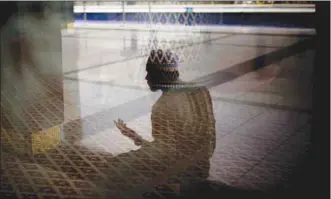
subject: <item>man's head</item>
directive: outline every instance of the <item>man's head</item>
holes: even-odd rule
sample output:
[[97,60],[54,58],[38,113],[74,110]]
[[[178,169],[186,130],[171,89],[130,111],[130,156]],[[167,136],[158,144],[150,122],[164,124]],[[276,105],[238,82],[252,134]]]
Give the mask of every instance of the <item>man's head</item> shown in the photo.
[[164,51],[160,49],[156,50],[151,51],[147,62],[146,67],[147,74],[145,79],[146,79],[149,86],[152,91],[157,91],[155,90],[167,88],[167,85],[170,85],[175,83],[179,80],[178,63],[179,60],[177,55],[172,53],[170,50]]

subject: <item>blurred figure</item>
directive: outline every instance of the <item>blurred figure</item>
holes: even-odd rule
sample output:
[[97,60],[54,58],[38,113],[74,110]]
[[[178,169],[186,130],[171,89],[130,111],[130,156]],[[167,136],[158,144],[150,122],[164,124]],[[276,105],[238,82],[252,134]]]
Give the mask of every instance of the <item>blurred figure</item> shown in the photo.
[[[16,75],[22,76],[26,69],[27,68],[35,73],[45,73],[54,75],[54,71],[57,70],[56,66],[61,63],[58,50],[61,50],[58,39],[61,39],[60,22],[57,16],[49,11],[43,2],[30,2],[25,5],[26,7],[18,14],[11,17],[2,31],[2,39],[7,48],[2,53],[4,61],[7,61],[5,68],[14,67],[15,69]],[[4,55],[8,55],[8,57],[4,57]]]
[[[60,22],[59,18],[47,9],[46,4],[42,2],[16,2],[20,5],[25,5],[20,7],[18,14],[12,16],[7,22],[1,31],[1,93],[3,97],[1,101],[7,113],[17,119],[19,117],[25,121],[31,118],[23,118],[23,109],[29,108],[29,105],[39,102],[42,98],[56,96],[63,97],[62,88],[54,88],[62,85],[62,80],[61,33]],[[52,77],[57,77],[58,82]]]
[[[152,50],[149,57],[146,68],[147,74],[146,79],[149,86],[152,91],[162,90],[162,95],[152,107],[152,134],[154,138],[153,142],[146,141],[133,130],[128,127],[122,120],[115,121],[116,125],[122,134],[132,139],[136,144],[142,147],[136,151],[130,152],[132,157],[142,157],[142,154],[148,154],[163,163],[159,165],[148,165],[152,168],[158,168],[162,173],[155,175],[161,175],[166,171],[172,173],[172,176],[166,176],[171,179],[167,183],[174,183],[177,189],[183,190],[206,180],[209,175],[209,159],[212,155],[215,147],[215,121],[213,113],[211,97],[207,88],[201,87],[196,87],[192,84],[183,82],[179,78],[178,63],[178,56],[169,51],[157,50]],[[136,166],[135,160],[131,163]],[[191,163],[189,159],[193,160]]]

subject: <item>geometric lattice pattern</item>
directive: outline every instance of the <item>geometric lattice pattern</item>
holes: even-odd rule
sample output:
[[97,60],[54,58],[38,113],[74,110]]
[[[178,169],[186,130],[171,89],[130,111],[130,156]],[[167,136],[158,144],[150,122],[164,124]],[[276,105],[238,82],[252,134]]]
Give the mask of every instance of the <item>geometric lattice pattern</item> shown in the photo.
[[[107,194],[126,193],[149,179],[162,174],[173,158],[172,153],[166,153],[166,156],[162,156],[162,151],[154,145],[147,145],[142,152],[134,151],[116,156],[106,152],[94,151],[83,146],[75,144],[75,140],[81,139],[82,127],[82,120],[77,120],[64,124],[63,131],[65,138],[56,147],[35,155],[23,153],[13,153],[12,149],[19,148],[24,141],[22,134],[15,131],[5,133],[1,132],[1,188],[0,193],[7,198],[13,197],[24,198],[101,198],[105,192],[104,184],[110,180],[116,186],[109,190]],[[263,109],[256,111],[245,106],[240,107],[229,104],[222,105],[218,102],[215,107],[216,117],[222,118],[222,122],[217,125],[217,138],[218,142],[211,164],[216,164],[217,168],[211,168],[211,179],[222,180],[227,183],[246,188],[261,189],[268,188],[269,184],[275,182],[266,179],[276,179],[275,183],[285,181],[281,178],[284,173],[289,173],[299,155],[305,152],[307,146],[303,144],[298,146],[299,140],[307,142],[307,133],[301,132],[310,128],[301,125],[306,123],[307,117],[303,115],[289,114],[284,111],[262,113]],[[168,198],[183,192],[184,188],[176,186],[182,181],[196,180],[198,176],[205,177],[210,163],[206,161],[200,161],[198,167],[189,167],[185,169],[178,175],[170,175],[167,181],[155,185],[142,194],[144,198]],[[194,151],[198,137],[187,136],[180,134],[166,136],[158,135],[157,130],[153,136],[161,138],[163,146],[172,150],[175,145],[174,138],[181,139],[180,151],[178,161]],[[160,120],[159,124],[154,122],[154,128],[159,129],[168,124],[162,114],[154,116],[153,121]],[[2,126],[12,130],[16,125],[5,115],[1,115]],[[229,128],[224,126],[229,120],[241,128],[232,128],[231,133],[221,135],[222,131]],[[288,138],[284,146],[276,147],[279,139],[284,140]],[[260,121],[251,121],[251,126],[244,123],[252,117]],[[264,119],[268,121],[264,126],[255,126]],[[186,127],[193,128],[187,120]],[[277,152],[277,156],[271,153],[272,149]],[[258,162],[262,160],[263,165],[258,166]],[[252,173],[242,174],[252,169]],[[203,124],[207,121],[201,121],[196,124]],[[293,151],[299,151],[295,157]],[[299,133],[295,130],[301,126]],[[290,123],[293,127],[285,127]],[[171,104],[170,100],[164,100]],[[236,118],[235,122],[230,118]],[[195,118],[194,114],[191,119]]]
[[[206,24],[207,22],[207,17],[200,13],[187,12],[185,13],[137,13],[132,17],[139,23],[149,24],[149,28],[150,35],[148,39],[149,43],[142,51],[142,54],[148,56],[152,50],[162,49],[163,50],[170,50],[179,57],[179,61],[181,64],[186,63],[198,62],[200,58],[202,42],[205,38],[199,31],[198,25],[203,23]],[[162,33],[158,32],[158,29],[163,26],[169,26],[167,33]],[[185,73],[186,70],[194,70],[191,68],[183,68],[180,69],[180,73]],[[144,71],[143,67],[140,71]],[[145,63],[141,64],[144,67]]]
[[[14,138],[19,138],[18,134],[1,133],[1,146],[2,150],[1,159],[2,163],[1,178],[1,193],[7,197],[16,196],[23,198],[101,198],[105,192],[104,185],[111,180],[113,187],[106,193],[111,194],[125,193],[129,190],[135,190],[135,186],[140,185],[147,180],[156,176],[161,176],[173,158],[172,153],[165,153],[162,157],[162,149],[153,145],[146,145],[142,151],[133,151],[115,156],[109,153],[91,150],[76,144],[75,140],[80,139],[82,121],[77,120],[65,124],[63,130],[68,137],[55,147],[39,154],[23,154],[13,153],[13,150],[3,150],[8,147],[17,148],[19,142],[13,142]],[[255,117],[259,120],[266,118],[272,123],[268,125],[268,132],[259,132],[257,127],[253,125],[245,130],[242,120],[236,123],[243,127],[235,129],[232,134],[239,134],[235,139],[231,136],[225,135],[217,135],[218,144],[211,162],[217,165],[217,169],[211,168],[212,172],[211,179],[220,179],[227,183],[246,188],[263,189],[270,183],[265,181],[273,176],[277,179],[283,176],[282,172],[290,172],[293,163],[299,156],[294,157],[293,150],[304,153],[306,145],[298,146],[297,140],[308,141],[308,137],[302,131],[310,128],[301,125],[306,122],[306,117],[292,115],[289,119],[284,112],[276,113],[283,117],[276,121],[270,117],[278,117],[275,113],[249,112],[241,116],[248,118]],[[198,167],[188,167],[180,172],[180,175],[169,175],[167,181],[155,185],[142,194],[144,198],[164,198],[174,196],[186,189],[177,186],[180,182],[197,179],[200,175],[203,179],[211,164],[207,161],[199,161]],[[182,158],[187,158],[195,150],[197,137],[176,134],[177,139],[181,139],[180,149],[183,153],[178,153],[178,162]],[[174,150],[174,135],[164,136],[158,135],[157,130],[153,136],[159,137],[159,142],[169,150]],[[288,144],[275,150],[276,146],[275,135],[284,140],[289,136]],[[278,125],[286,125],[290,118],[293,125],[292,132],[287,129],[280,131]],[[264,170],[264,165],[256,166],[261,157],[265,157],[263,162],[267,165],[273,162],[274,166]],[[250,174],[245,177],[235,176],[253,168],[255,175]],[[268,155],[273,149],[283,156]],[[167,124],[163,118],[153,117],[154,121],[159,120],[163,124]],[[223,116],[223,120],[233,115],[236,110]],[[160,124],[153,122],[157,129],[162,128]],[[292,136],[296,129],[301,126],[300,131]],[[254,177],[255,185],[249,182]],[[254,140],[250,137],[252,134],[257,136]],[[268,140],[272,134],[273,140]],[[4,124],[9,125],[5,119]],[[222,132],[222,127],[217,130]],[[252,132],[251,135],[245,132]],[[243,107],[239,109],[243,111]]]
[[[194,91],[174,93],[161,97],[153,107],[152,116],[153,136],[156,140],[143,146],[139,150],[114,156],[108,153],[95,152],[75,143],[81,131],[80,122],[71,122],[63,126],[63,133],[69,135],[66,140],[59,140],[59,126],[32,135],[33,154],[21,150],[21,153],[11,153],[16,151],[20,144],[13,142],[17,136],[13,131],[2,130],[2,147],[4,152],[2,156],[4,177],[2,181],[2,192],[8,195],[16,193],[21,197],[41,197],[46,198],[65,197],[102,198],[105,194],[119,198],[128,197],[126,190],[138,190],[137,194],[146,196],[157,195],[162,198],[171,195],[176,195],[178,186],[185,188],[185,184],[190,184],[208,178],[209,160],[214,149],[215,139],[214,117],[213,119],[211,100],[207,90],[192,90]],[[182,105],[181,112],[173,103],[173,99],[181,99]],[[179,112],[185,115],[181,124],[175,122]],[[7,128],[12,126],[10,120],[4,116],[3,122]],[[167,171],[169,179],[157,179]],[[180,175],[175,174],[180,170],[184,170]],[[189,135],[182,134],[182,132],[193,133]],[[24,140],[20,143],[28,143],[28,140]],[[171,127],[167,124],[177,124]],[[46,137],[39,137],[44,133]],[[191,157],[198,153],[196,158]],[[147,184],[152,181],[152,186]]]
[[[117,195],[115,198],[125,198],[131,190],[139,191],[141,187],[145,188],[143,193],[139,193],[144,198],[170,198],[185,190],[185,183],[193,184],[207,177],[209,169],[209,178],[240,187],[265,190],[276,184],[287,186],[284,182],[296,163],[309,147],[309,125],[305,125],[307,121],[307,114],[261,107],[254,105],[238,105],[232,102],[224,103],[215,99],[213,108],[206,91],[202,91],[198,98],[190,88],[187,92],[177,93],[171,93],[159,99],[153,108],[152,120],[154,144],[148,144],[136,150],[116,156],[109,153],[89,149],[77,143],[85,132],[94,132],[103,129],[111,128],[108,111],[88,117],[67,122],[62,125],[60,137],[58,124],[63,122],[63,101],[53,94],[36,101],[23,111],[25,117],[30,119],[20,123],[5,112],[1,110],[1,152],[0,195],[4,198],[103,198],[104,193]],[[208,132],[216,131],[217,144],[213,143],[213,136],[202,135],[194,132]],[[169,167],[174,162],[187,164],[177,164],[174,170],[181,170],[180,174],[171,173]],[[48,147],[41,143],[47,137],[57,140]],[[40,146],[35,154],[28,151],[34,143]],[[212,107],[217,120],[215,130],[211,114]],[[45,133],[50,135],[38,136],[37,142],[33,142],[32,134],[39,135]],[[200,155],[201,159],[197,162],[190,162],[197,159],[191,157],[196,154]],[[165,171],[169,171],[168,179],[161,180]],[[157,180],[149,186],[144,183],[151,179]],[[204,148],[208,153],[195,153]],[[102,138],[96,139],[96,143],[105,142]],[[48,132],[44,130],[56,126]],[[167,129],[167,134],[159,133]],[[106,182],[112,182],[106,188]],[[179,165],[187,165],[184,169]],[[55,87],[50,82],[49,87]],[[204,146],[200,144],[210,142]]]
[[194,26],[208,23],[207,17],[203,13],[199,13],[187,12],[185,13],[138,13],[134,15],[134,19],[139,23],[150,23],[155,25],[162,24],[167,25],[165,24],[183,25],[190,26]]

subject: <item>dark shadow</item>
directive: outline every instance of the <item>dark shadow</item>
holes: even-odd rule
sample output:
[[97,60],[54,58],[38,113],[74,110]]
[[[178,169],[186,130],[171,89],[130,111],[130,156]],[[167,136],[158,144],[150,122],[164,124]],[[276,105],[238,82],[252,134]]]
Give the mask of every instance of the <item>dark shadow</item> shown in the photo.
[[235,188],[230,186],[219,183],[211,182],[206,182],[206,183],[198,185],[199,186],[191,187],[191,188],[188,192],[178,196],[177,198],[181,199],[198,198],[218,199],[219,198],[233,199],[240,198],[272,198],[272,196],[264,192],[256,190],[252,190]]
[[330,147],[330,137],[329,108],[330,98],[329,91],[330,93],[329,83],[325,82],[330,79],[330,2],[315,1],[314,3],[316,8],[315,20],[316,34],[316,40],[315,44],[316,48],[316,52],[315,65],[313,73],[313,106],[311,136],[312,147],[309,152],[311,158],[306,163],[306,179],[310,179],[309,188],[306,192],[311,196],[322,198],[322,196],[329,199],[330,193],[329,177],[330,171],[330,150],[324,150]]

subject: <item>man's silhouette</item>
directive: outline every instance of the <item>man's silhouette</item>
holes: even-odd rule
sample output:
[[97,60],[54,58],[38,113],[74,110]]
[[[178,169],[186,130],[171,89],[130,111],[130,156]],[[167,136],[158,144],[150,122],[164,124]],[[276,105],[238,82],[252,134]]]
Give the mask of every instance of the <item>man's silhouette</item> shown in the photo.
[[[171,184],[174,183],[181,190],[194,184],[203,181],[208,177],[210,164],[209,159],[213,153],[215,146],[215,121],[213,113],[211,97],[207,88],[201,87],[196,87],[192,84],[183,82],[179,78],[178,63],[179,59],[176,55],[169,51],[157,50],[152,50],[148,59],[146,68],[147,74],[146,79],[149,86],[152,91],[162,90],[162,95],[152,107],[152,136],[155,138],[153,142],[146,141],[132,130],[126,126],[122,120],[115,121],[116,125],[121,132],[132,139],[138,145],[143,146],[136,151],[132,151],[131,155],[135,160],[131,162],[134,166],[136,160],[142,157],[139,161],[144,162],[148,165],[151,173],[154,169],[156,177],[165,183]],[[150,186],[155,186],[158,182],[152,177],[145,182],[151,181]]]

